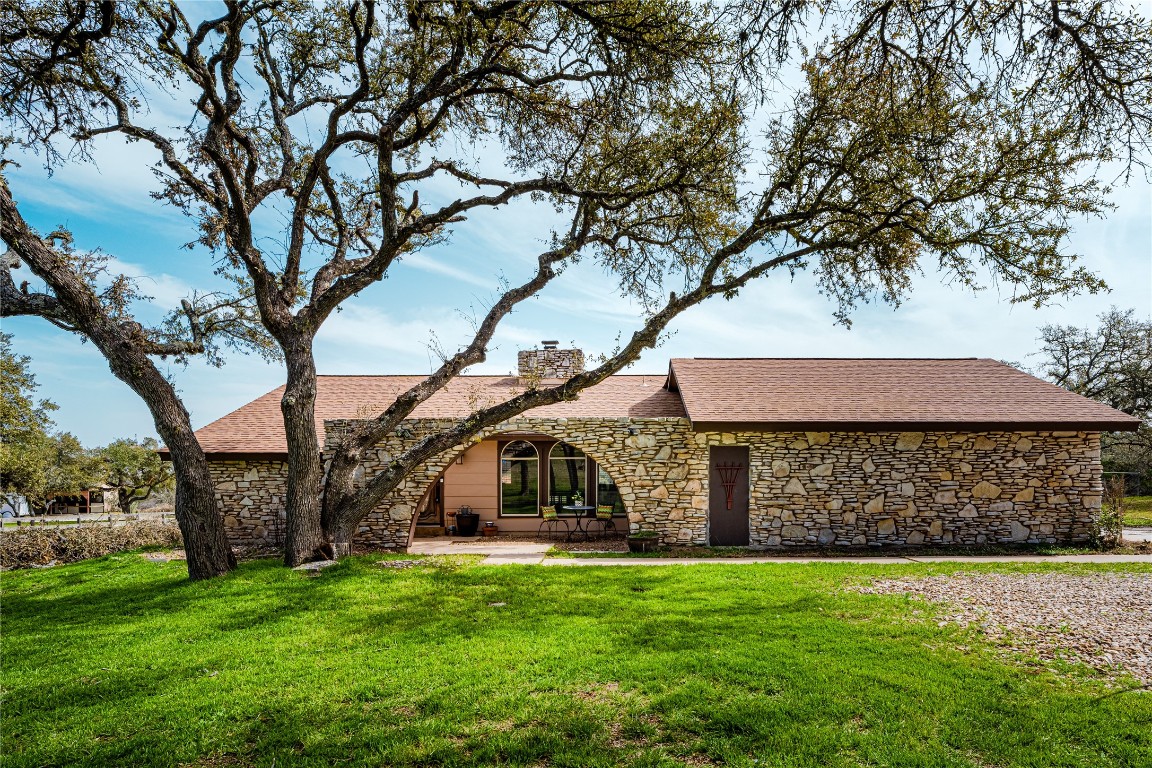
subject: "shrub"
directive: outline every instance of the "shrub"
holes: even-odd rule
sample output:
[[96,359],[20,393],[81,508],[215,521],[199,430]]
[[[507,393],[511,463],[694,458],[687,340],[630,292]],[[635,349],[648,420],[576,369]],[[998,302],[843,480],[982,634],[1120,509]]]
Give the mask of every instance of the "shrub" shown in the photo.
[[1098,545],[1106,547],[1114,547],[1122,542],[1124,519],[1126,511],[1125,490],[1123,477],[1113,476],[1105,482],[1102,508],[1096,522],[1094,537]]
[[148,546],[178,547],[183,545],[178,525],[169,523],[133,522],[113,527],[95,525],[7,528],[0,535],[0,567],[7,569],[28,567],[53,563],[69,563]]

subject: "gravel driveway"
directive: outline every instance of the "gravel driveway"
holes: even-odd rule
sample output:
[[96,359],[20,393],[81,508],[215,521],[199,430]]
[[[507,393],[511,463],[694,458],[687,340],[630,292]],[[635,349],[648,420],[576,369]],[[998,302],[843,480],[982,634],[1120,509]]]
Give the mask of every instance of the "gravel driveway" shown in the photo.
[[977,625],[985,635],[1009,652],[1035,654],[1045,662],[1060,659],[1082,662],[1114,678],[1126,672],[1146,686],[1152,686],[1152,574],[1099,573],[1079,575],[1062,573],[1040,574],[957,574],[916,579],[882,579],[858,590],[870,594],[911,594],[943,606],[940,624]]

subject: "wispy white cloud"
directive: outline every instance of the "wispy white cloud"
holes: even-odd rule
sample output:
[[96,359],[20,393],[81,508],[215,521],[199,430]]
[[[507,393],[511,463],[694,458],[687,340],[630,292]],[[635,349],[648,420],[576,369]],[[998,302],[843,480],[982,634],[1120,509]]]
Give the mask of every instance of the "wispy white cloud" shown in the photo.
[[354,304],[335,314],[326,322],[318,335],[316,343],[318,366],[324,373],[419,373],[436,364],[435,347],[440,343],[450,352],[454,351],[456,342],[469,330],[467,322],[450,308],[429,306],[420,316],[402,318],[377,307]]
[[489,278],[482,277],[467,270],[447,263],[442,259],[426,253],[416,252],[405,255],[400,262],[400,268],[407,267],[442,276],[482,288],[493,289],[498,286],[498,278],[494,275]]

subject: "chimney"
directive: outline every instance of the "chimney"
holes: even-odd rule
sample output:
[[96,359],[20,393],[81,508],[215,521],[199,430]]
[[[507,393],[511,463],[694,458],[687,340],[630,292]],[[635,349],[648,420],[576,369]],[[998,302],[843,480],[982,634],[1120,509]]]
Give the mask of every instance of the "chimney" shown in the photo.
[[518,352],[518,373],[521,378],[557,379],[566,379],[584,371],[584,355],[581,349],[558,349],[558,341],[552,340],[541,341],[542,349],[524,350]]

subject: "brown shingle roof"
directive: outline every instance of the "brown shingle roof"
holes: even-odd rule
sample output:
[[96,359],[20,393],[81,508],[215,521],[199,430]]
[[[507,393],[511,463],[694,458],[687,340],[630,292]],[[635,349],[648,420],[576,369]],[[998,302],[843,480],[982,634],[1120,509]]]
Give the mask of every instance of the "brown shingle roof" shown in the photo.
[[[527,415],[546,417],[685,417],[679,396],[663,388],[666,376],[618,375],[584,391],[578,399],[531,410]],[[195,432],[205,452],[211,454],[279,455],[287,451],[280,407],[283,387],[279,387]],[[318,435],[323,439],[323,420],[367,417],[381,412],[400,394],[425,378],[421,376],[319,376],[317,384],[316,425]],[[477,408],[501,402],[519,391],[517,378],[505,376],[460,376],[416,409],[411,416],[418,418],[452,418],[467,415]]]
[[731,359],[688,358],[671,360],[670,382],[680,393],[689,417],[698,431],[745,429],[771,430],[956,428],[961,430],[1034,429],[1109,431],[1136,429],[1138,419],[1070,392],[991,359]]
[[[697,430],[846,430],[956,429],[960,430],[1035,429],[1112,431],[1136,429],[1139,420],[989,359],[725,359],[689,358],[672,360],[668,380],[675,391],[664,389],[665,376],[616,375],[585,391],[579,399],[529,411],[531,417],[689,417]],[[286,449],[280,406],[282,386],[196,431],[206,454],[283,455]],[[316,413],[317,432],[323,438],[323,420],[365,417],[382,411],[398,395],[424,379],[420,376],[319,376]],[[451,418],[464,416],[479,407],[500,402],[518,391],[515,376],[461,376],[416,409],[413,417]]]

